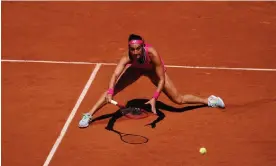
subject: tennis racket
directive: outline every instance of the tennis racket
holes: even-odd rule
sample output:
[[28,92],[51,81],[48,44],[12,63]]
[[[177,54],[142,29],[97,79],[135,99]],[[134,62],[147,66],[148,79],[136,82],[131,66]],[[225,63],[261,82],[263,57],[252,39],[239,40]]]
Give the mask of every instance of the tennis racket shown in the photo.
[[145,110],[141,108],[133,107],[127,107],[124,105],[120,104],[116,101],[112,99],[110,103],[114,105],[119,107],[122,114],[123,115],[127,117],[127,118],[134,119],[140,119],[148,117],[148,112]]

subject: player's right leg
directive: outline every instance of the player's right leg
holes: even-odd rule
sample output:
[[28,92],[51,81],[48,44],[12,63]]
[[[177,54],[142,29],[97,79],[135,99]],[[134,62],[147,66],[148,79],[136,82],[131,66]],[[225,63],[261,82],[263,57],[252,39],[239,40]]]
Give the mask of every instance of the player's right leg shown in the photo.
[[[137,80],[139,79],[142,74],[142,72],[137,69],[132,67],[128,67],[118,79],[114,88],[114,96],[133,83]],[[107,104],[105,97],[107,93],[108,92],[104,92],[100,97],[98,100],[90,110],[90,111],[84,114],[83,115],[82,119],[79,122],[79,127],[83,128],[88,127],[91,120],[92,120],[92,116],[104,106]]]

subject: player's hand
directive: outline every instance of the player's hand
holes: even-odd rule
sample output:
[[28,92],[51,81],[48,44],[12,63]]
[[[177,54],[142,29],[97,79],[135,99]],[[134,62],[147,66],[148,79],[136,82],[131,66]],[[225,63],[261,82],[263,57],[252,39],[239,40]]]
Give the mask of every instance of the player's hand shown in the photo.
[[157,99],[153,98],[151,99],[147,102],[144,104],[150,104],[151,105],[151,109],[154,114],[157,114],[156,109],[156,100]]
[[112,99],[112,95],[110,94],[106,94],[105,98],[106,102],[110,103]]

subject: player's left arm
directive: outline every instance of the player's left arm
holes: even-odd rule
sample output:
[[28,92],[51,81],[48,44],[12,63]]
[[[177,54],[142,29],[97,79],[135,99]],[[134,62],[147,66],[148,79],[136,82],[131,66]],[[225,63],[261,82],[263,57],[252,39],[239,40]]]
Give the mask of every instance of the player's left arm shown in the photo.
[[153,64],[154,64],[155,69],[156,73],[159,78],[159,80],[156,92],[161,93],[165,83],[165,76],[164,67],[160,58],[160,57],[157,52],[154,48],[151,47],[147,50],[149,51],[149,55]]

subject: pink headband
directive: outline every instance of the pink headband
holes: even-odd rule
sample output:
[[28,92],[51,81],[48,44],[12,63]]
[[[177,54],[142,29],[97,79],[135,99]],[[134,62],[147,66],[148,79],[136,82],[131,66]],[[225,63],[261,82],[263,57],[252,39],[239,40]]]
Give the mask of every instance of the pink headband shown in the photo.
[[128,44],[143,44],[144,43],[143,40],[132,40],[128,42],[130,43]]

